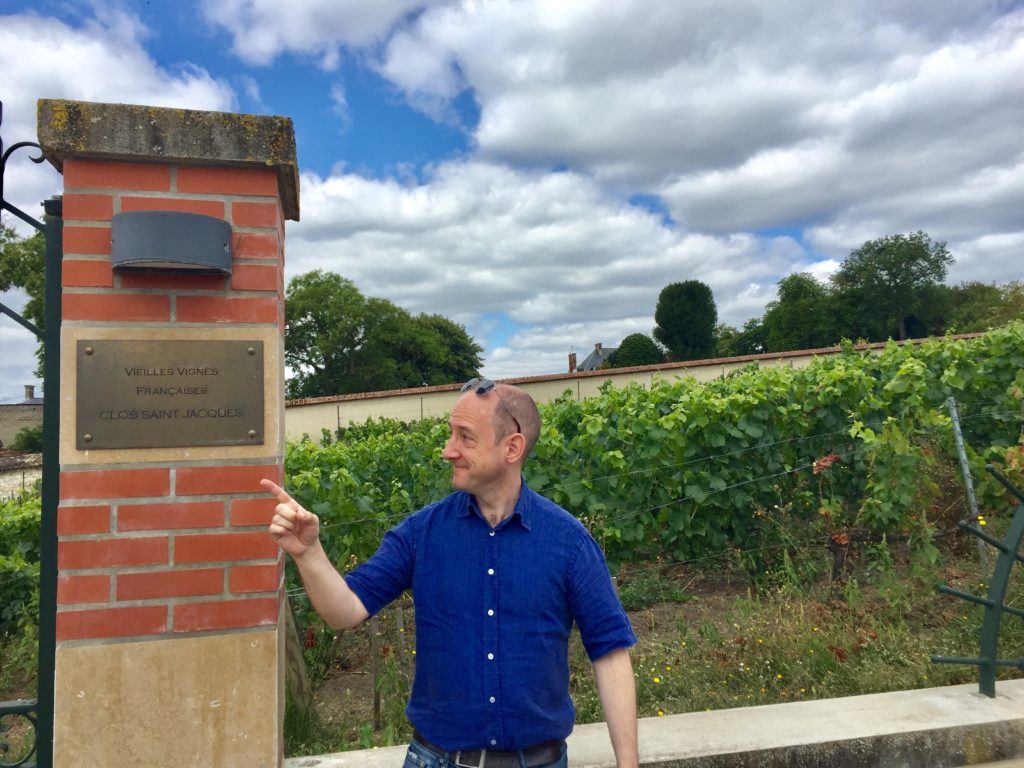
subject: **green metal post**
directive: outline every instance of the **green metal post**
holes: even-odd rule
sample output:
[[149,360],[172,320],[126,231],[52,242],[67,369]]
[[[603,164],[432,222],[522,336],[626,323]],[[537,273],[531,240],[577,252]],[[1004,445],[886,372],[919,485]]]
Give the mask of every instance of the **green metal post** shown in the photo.
[[44,333],[43,461],[39,612],[37,763],[40,768],[53,768],[55,646],[56,642],[57,541],[57,512],[59,497],[60,339],[62,310],[62,200],[57,197],[44,202],[46,229]]
[[980,643],[980,656],[989,662],[980,666],[979,692],[989,697],[995,698],[996,658],[1000,621],[1011,570],[1016,560],[1014,556],[1024,533],[1024,505],[1020,505],[1014,515],[1004,540],[1009,546],[999,554],[991,579],[988,594],[989,605],[985,610]]

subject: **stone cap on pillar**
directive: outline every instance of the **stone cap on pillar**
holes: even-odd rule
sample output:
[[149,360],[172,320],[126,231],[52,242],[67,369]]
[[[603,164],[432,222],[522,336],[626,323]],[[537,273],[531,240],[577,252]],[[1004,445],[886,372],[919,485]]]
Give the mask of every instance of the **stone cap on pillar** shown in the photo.
[[44,156],[60,171],[64,160],[70,157],[94,160],[181,163],[276,169],[284,216],[291,220],[299,220],[299,185],[294,128],[291,118],[283,117],[53,99],[39,99],[37,109],[37,134]]

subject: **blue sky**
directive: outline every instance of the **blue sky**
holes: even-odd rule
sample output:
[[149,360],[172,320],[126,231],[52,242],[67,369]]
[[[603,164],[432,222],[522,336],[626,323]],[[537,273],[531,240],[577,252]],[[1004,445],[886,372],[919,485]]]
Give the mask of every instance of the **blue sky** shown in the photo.
[[[463,323],[485,347],[485,372],[495,377],[564,371],[568,351],[615,345],[629,332],[650,332],[657,293],[668,282],[697,277],[713,287],[721,320],[737,326],[762,311],[780,277],[799,270],[826,278],[848,252],[870,238],[919,228],[948,243],[956,259],[950,280],[1021,279],[1024,196],[1024,16],[1020,4],[977,0],[949,4],[780,1],[770,8],[752,0],[667,3],[650,0],[493,0],[489,2],[393,0],[246,0],[98,3],[0,1],[0,97],[6,106],[2,135],[7,143],[33,137],[35,98],[60,97],[289,115],[295,122],[302,179],[302,220],[288,228],[287,276],[320,267],[351,277],[366,294],[385,297],[415,312],[441,312]],[[31,340],[11,323],[0,324],[0,403],[18,399],[34,365]],[[8,196],[28,210],[59,189],[57,173],[21,161],[8,170]],[[13,290],[0,299],[18,307],[25,298]]]

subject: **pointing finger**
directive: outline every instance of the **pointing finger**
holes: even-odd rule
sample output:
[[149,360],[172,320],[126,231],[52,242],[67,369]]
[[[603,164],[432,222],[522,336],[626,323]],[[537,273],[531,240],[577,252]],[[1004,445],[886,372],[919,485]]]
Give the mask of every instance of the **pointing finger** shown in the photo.
[[260,480],[260,485],[267,491],[272,494],[282,503],[294,503],[292,497],[282,488],[270,480],[265,478]]

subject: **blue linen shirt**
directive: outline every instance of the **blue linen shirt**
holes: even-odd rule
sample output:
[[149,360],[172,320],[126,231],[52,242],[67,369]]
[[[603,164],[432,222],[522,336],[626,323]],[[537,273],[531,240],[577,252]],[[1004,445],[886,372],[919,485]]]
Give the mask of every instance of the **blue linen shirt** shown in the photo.
[[492,530],[469,493],[459,491],[414,513],[386,533],[376,553],[344,578],[372,616],[410,587],[416,608],[416,673],[406,716],[425,738],[447,750],[472,749],[518,750],[546,740],[566,738],[572,730],[575,712],[569,692],[568,642],[574,619],[589,657],[593,661],[616,649],[634,645],[637,640],[612,584],[603,553],[585,527],[564,509],[526,487],[525,481],[513,513]]

